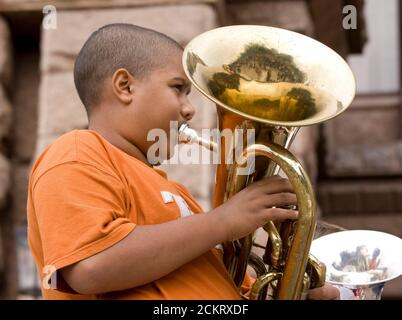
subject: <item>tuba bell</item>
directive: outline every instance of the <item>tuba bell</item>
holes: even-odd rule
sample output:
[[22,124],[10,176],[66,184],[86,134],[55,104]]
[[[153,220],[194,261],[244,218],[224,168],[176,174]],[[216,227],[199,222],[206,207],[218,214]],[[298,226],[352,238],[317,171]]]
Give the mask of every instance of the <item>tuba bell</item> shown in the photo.
[[311,247],[311,253],[317,257],[325,264],[327,269],[326,276],[326,282],[338,287],[340,290],[342,300],[381,300],[381,296],[386,283],[402,275],[402,251],[394,248],[402,248],[402,239],[394,235],[382,232],[370,230],[346,230],[325,235],[314,240]]
[[[309,289],[322,286],[325,281],[325,265],[309,254],[316,225],[316,201],[312,186],[306,173],[298,161],[288,150],[299,128],[324,122],[340,114],[350,105],[355,93],[355,80],[349,66],[338,54],[318,41],[303,35],[283,29],[263,26],[239,25],[213,29],[198,36],[189,42],[183,53],[183,65],[187,76],[197,89],[216,104],[219,132],[228,131],[233,133],[231,143],[223,137],[216,143],[209,143],[186,125],[179,129],[179,140],[184,143],[195,142],[220,153],[220,160],[217,166],[213,205],[217,207],[248,185],[264,177],[275,175],[282,169],[293,186],[298,200],[298,220],[279,223],[271,221],[262,228],[268,233],[268,241],[262,258],[253,253],[253,234],[238,240],[224,243],[224,263],[236,285],[241,288],[248,265],[254,269],[257,277],[250,294],[250,299],[266,299],[267,295],[274,299],[303,299]],[[236,161],[229,164],[227,156],[224,151],[234,146],[241,146]]]

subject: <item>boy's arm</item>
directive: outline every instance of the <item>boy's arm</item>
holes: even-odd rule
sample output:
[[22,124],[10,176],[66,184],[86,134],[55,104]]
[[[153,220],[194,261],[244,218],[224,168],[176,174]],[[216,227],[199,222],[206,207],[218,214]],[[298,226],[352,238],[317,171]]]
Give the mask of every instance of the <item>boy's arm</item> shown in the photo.
[[76,291],[80,293],[98,293],[122,290],[142,285],[164,276],[204,253],[225,239],[224,229],[222,227],[221,214],[197,214],[189,217],[183,218],[157,225],[139,225],[123,239],[108,249],[68,267],[61,270],[64,280]]
[[156,225],[137,225],[134,230],[123,239],[111,247],[97,254],[61,270],[64,280],[69,284],[71,288],[80,293],[101,293],[122,290],[142,285],[151,282],[164,276],[204,253],[220,243],[243,237],[271,220],[293,219],[297,217],[296,211],[277,208],[284,205],[295,205],[297,201],[289,182],[279,177],[271,177],[255,183],[237,194],[223,205],[206,214],[199,214]]

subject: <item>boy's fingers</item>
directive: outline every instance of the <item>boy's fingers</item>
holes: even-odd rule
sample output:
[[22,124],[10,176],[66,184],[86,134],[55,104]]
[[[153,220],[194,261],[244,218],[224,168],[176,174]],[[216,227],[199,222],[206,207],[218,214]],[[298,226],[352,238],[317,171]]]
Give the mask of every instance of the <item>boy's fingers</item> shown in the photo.
[[275,176],[273,177],[265,178],[257,182],[257,188],[261,188],[262,191],[266,194],[270,194],[286,192],[294,192],[294,189],[289,180],[281,177]]
[[270,209],[266,209],[264,213],[266,214],[267,220],[277,220],[296,219],[298,216],[298,211],[293,210],[289,210],[280,208],[268,208]]
[[309,290],[307,297],[307,299],[312,300],[339,300],[340,298],[340,293],[338,289],[336,287],[325,284],[323,287],[313,289]]
[[275,175],[273,176],[264,177],[257,181],[252,184],[256,186],[259,185],[265,185],[271,183],[277,183],[279,181],[284,180],[288,180],[278,175]]
[[288,193],[282,192],[284,193],[279,193],[273,194],[269,196],[265,196],[263,199],[266,208],[267,207],[274,207],[272,206],[278,207],[290,205],[297,205],[297,198],[295,194],[293,193]]

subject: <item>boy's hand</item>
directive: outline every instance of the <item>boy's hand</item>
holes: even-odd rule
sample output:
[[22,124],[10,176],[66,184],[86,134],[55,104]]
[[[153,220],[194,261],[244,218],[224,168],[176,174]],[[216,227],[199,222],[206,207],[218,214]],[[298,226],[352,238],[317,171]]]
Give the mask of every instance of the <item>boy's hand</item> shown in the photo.
[[308,300],[339,300],[340,298],[340,291],[335,287],[328,284],[326,284],[322,287],[321,287],[309,290],[307,297]]
[[297,205],[297,199],[292,186],[288,180],[278,176],[274,176],[266,178],[254,183],[241,191],[231,198],[225,203],[214,210],[219,212],[223,218],[223,227],[227,235],[226,240],[229,241],[241,238],[254,231],[258,228],[264,226],[269,220],[278,220],[293,219],[297,218],[298,211],[277,208],[288,205]]

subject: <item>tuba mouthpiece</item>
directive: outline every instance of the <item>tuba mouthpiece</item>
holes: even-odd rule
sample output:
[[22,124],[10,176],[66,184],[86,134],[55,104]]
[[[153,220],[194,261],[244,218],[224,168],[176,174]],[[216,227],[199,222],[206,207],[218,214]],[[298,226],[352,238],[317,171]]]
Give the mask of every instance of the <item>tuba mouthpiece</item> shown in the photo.
[[199,136],[195,130],[189,127],[187,123],[185,123],[180,126],[179,131],[179,143],[196,143],[214,152],[218,150],[216,142],[208,141],[200,137]]

